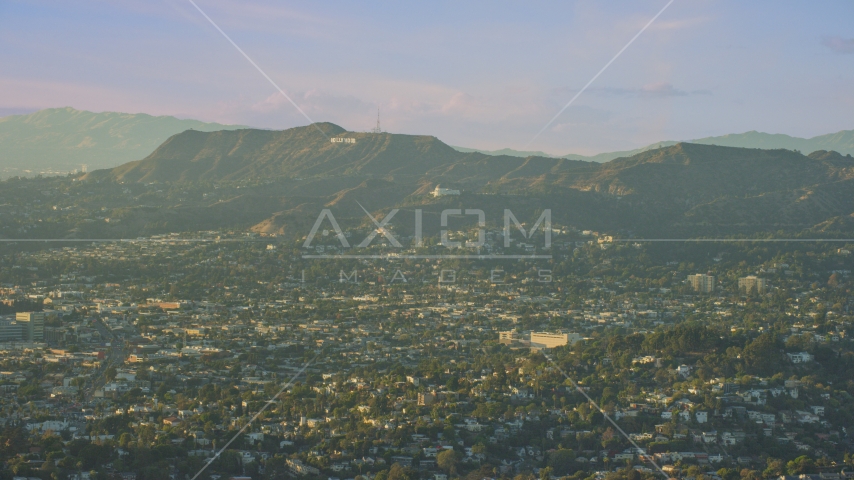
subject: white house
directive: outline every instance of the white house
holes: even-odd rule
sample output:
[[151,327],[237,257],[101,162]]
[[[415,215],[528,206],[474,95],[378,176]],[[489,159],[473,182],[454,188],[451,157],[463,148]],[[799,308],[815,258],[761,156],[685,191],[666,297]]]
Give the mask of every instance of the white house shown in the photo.
[[804,411],[796,410],[796,418],[797,422],[802,423],[816,423],[820,420],[818,415],[808,412]]
[[796,364],[801,363],[806,363],[811,361],[814,359],[813,355],[806,352],[800,352],[798,353],[787,353],[788,358],[791,362]]
[[432,196],[437,197],[451,195],[459,195],[461,194],[460,190],[444,188],[439,185],[438,184],[432,192]]

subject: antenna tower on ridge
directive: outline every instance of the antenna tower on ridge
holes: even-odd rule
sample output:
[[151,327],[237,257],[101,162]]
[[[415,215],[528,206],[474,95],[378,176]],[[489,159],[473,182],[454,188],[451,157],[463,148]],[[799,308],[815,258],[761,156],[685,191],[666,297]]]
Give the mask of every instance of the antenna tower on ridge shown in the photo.
[[377,117],[377,122],[376,126],[372,131],[371,129],[371,133],[384,133],[381,129],[380,122],[380,111],[378,106]]

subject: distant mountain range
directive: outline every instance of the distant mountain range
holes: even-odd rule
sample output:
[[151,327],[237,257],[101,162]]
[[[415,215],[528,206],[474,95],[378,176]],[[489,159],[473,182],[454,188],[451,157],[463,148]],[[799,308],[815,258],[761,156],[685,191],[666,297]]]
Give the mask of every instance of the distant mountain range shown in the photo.
[[42,169],[65,170],[78,169],[85,163],[89,169],[114,167],[123,163],[145,157],[172,135],[190,129],[201,131],[214,131],[247,127],[178,119],[173,117],[108,112],[96,113],[68,108],[54,108],[42,110],[26,115],[13,115],[0,118],[0,172],[7,176],[21,174],[26,170],[37,172]]
[[496,156],[497,155],[503,155],[519,157],[524,157],[535,156],[553,158],[560,158],[562,157],[551,155],[541,151],[520,151],[508,148],[496,150],[482,150],[456,146],[451,146],[456,150],[465,153],[479,153]]
[[[226,125],[174,118],[176,117],[106,112],[97,113],[66,108],[52,108],[38,111],[30,114],[0,117],[0,178],[23,174],[27,169],[32,174],[48,169],[61,172],[79,168],[85,163],[89,169],[109,168],[146,157],[171,136],[187,130],[207,132],[250,128],[242,125]],[[806,139],[777,134],[751,132],[690,140],[690,143],[748,148],[776,149],[781,148],[808,153],[819,150],[836,151],[844,155],[854,153],[854,129]],[[663,141],[633,150],[610,152],[589,156],[571,154],[556,156],[540,151],[520,151],[507,148],[489,151],[456,146],[451,148],[463,153],[479,153],[495,156],[566,158],[573,160],[604,162],[667,146],[676,145],[677,141]]]
[[[117,182],[172,184],[174,188],[188,188],[197,183],[241,185],[240,194],[223,201],[178,205],[168,209],[171,228],[239,226],[266,233],[302,234],[321,209],[331,207],[340,221],[364,222],[360,204],[373,211],[395,208],[422,208],[426,215],[436,216],[444,208],[481,208],[489,218],[500,218],[504,207],[532,215],[539,209],[551,207],[556,223],[657,235],[680,233],[691,235],[789,230],[800,231],[826,225],[847,226],[854,209],[854,158],[822,150],[807,155],[787,149],[766,150],[683,143],[662,147],[604,163],[538,156],[520,157],[459,152],[434,137],[350,132],[330,122],[280,131],[246,129],[214,132],[187,131],[173,136],[144,159],[110,169],[91,172],[80,178],[107,184]],[[428,194],[437,183],[462,190],[461,197],[434,197]]]
[[[798,150],[804,153],[809,153],[820,150],[835,151],[845,155],[854,155],[854,130],[845,130],[835,133],[818,136],[807,139],[780,134],[770,134],[754,131],[738,134],[733,134],[689,140],[686,143],[724,146],[746,148]],[[459,147],[452,147],[462,152],[477,152],[489,155],[505,155],[521,157],[533,156],[539,156],[601,162],[605,162],[622,157],[627,157],[650,150],[677,144],[677,141],[662,141],[640,148],[632,150],[608,152],[590,156],[571,154],[556,156],[537,151],[518,151],[507,148],[499,150],[490,151]]]
[[[328,122],[279,131],[210,124],[172,118],[56,109],[0,119],[0,169],[11,165],[33,166],[39,162],[62,161],[72,167],[86,162],[91,170],[74,178],[89,183],[79,203],[101,204],[98,215],[112,220],[97,227],[68,218],[68,235],[130,236],[175,231],[233,228],[286,235],[304,236],[321,210],[329,207],[341,224],[368,229],[362,206],[373,212],[401,209],[400,222],[413,218],[411,209],[423,210],[426,234],[436,233],[443,209],[482,209],[490,220],[501,219],[505,208],[528,218],[549,207],[556,223],[637,235],[725,235],[739,233],[824,231],[850,235],[854,227],[854,167],[852,131],[806,139],[752,132],[681,143],[665,142],[637,150],[593,156],[550,157],[537,153],[460,151],[431,136],[352,132]],[[429,192],[438,184],[463,191],[461,196],[433,197]],[[52,180],[77,185],[72,179]],[[62,222],[49,224],[61,230]]]

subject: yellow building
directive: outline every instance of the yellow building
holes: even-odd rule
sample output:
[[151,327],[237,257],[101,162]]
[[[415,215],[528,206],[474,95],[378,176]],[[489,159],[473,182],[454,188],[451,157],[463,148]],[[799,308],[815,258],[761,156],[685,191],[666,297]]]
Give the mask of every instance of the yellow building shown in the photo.
[[508,331],[499,331],[499,343],[507,345],[512,344],[520,340],[519,336],[515,330]]
[[738,282],[739,290],[747,293],[751,293],[751,292],[760,294],[765,292],[766,286],[766,280],[755,276],[746,276],[748,277],[739,278]]
[[701,293],[712,293],[715,288],[715,277],[711,275],[703,274],[695,274],[693,275],[689,275],[688,279],[691,284],[694,291]]
[[[530,345],[532,349],[542,349],[553,348],[566,345],[580,340],[580,336],[576,334],[539,332],[531,332],[530,337]],[[573,338],[569,338],[571,334]]]

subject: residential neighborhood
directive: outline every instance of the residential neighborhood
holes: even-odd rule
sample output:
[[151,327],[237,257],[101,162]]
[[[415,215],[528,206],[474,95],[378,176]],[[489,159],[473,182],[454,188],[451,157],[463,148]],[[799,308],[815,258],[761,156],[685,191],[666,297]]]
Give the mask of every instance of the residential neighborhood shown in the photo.
[[[553,248],[556,259],[544,265],[475,262],[461,265],[424,261],[319,264],[300,259],[291,247],[260,236],[222,243],[227,231],[202,234],[220,241],[190,243],[175,235],[131,243],[100,243],[18,252],[0,265],[2,284],[2,418],[5,470],[10,476],[57,476],[61,478],[191,478],[201,470],[203,478],[278,478],[282,476],[337,479],[550,477],[597,478],[632,475],[731,480],[805,474],[848,475],[854,412],[848,281],[850,258],[834,250],[781,251],[761,263],[746,265],[737,246],[721,253],[702,267],[718,278],[714,292],[698,293],[687,277],[697,266],[644,245],[600,243],[585,231]],[[765,294],[739,292],[738,277],[747,273],[763,274],[769,283]],[[455,282],[442,281],[443,270],[455,270]],[[551,270],[553,282],[539,282],[543,270]]]

